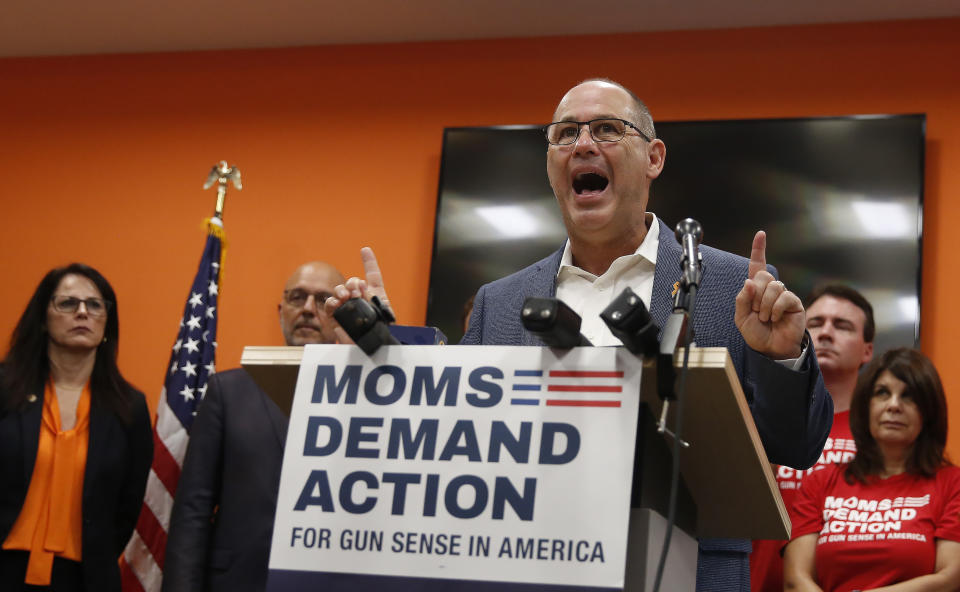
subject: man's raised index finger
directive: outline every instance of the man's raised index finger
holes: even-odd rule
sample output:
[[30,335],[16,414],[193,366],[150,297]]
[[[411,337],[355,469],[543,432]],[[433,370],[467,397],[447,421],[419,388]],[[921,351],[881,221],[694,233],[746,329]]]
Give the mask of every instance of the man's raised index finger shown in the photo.
[[383,286],[382,275],[376,257],[372,249],[364,246],[361,250],[361,256],[364,269],[365,278],[370,285],[379,287]]
[[753,242],[748,270],[749,278],[753,278],[758,272],[766,269],[765,249],[766,247],[766,236],[765,231],[761,230],[756,233]]

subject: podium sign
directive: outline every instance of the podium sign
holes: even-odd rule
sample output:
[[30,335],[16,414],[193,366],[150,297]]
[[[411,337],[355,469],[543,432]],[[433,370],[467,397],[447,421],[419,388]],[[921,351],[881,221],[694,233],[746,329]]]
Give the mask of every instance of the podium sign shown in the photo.
[[623,589],[633,461],[642,364],[622,348],[581,348],[565,351],[526,347],[424,346],[383,347],[371,358],[355,347],[310,344],[304,350],[290,419],[271,552],[268,592],[308,589],[491,590],[508,581],[525,590],[612,590]]

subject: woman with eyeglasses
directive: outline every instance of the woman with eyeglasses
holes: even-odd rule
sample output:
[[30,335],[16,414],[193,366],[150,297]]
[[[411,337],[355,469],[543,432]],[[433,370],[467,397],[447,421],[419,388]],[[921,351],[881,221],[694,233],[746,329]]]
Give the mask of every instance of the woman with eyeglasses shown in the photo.
[[118,317],[116,295],[107,280],[92,267],[76,263],[49,271],[35,291],[12,334],[9,350],[0,369],[0,590],[7,592],[43,590],[62,591],[119,591],[121,587],[118,560],[134,528],[141,506],[153,451],[151,422],[144,396],[124,379],[117,366]]
[[946,401],[937,371],[929,359],[916,350],[899,347],[874,360],[860,376],[851,404],[850,427],[858,450],[851,463],[829,466],[805,478],[792,512],[793,527],[792,540],[785,548],[785,590],[820,591],[882,590],[887,591],[960,591],[960,468],[950,464],[944,456],[947,428]]

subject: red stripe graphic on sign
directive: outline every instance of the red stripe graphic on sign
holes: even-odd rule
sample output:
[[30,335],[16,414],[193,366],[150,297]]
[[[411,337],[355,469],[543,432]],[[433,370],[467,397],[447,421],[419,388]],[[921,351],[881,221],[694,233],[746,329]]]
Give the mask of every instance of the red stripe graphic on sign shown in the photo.
[[[622,384],[568,384],[546,384],[546,391],[556,393],[623,393]],[[550,370],[547,375],[551,378],[608,379],[612,378],[624,379],[624,371],[604,370]],[[548,406],[577,407],[621,407],[620,401],[612,400],[566,399],[547,399],[544,404]],[[588,380],[585,382],[596,382]]]
[[624,374],[622,371],[567,371],[556,370],[548,372],[550,377],[569,377],[592,378],[623,378]]
[[608,401],[570,400],[557,400],[549,399],[545,402],[547,406],[581,407],[621,407],[621,401]]
[[622,386],[583,385],[548,385],[547,390],[557,392],[622,392]]

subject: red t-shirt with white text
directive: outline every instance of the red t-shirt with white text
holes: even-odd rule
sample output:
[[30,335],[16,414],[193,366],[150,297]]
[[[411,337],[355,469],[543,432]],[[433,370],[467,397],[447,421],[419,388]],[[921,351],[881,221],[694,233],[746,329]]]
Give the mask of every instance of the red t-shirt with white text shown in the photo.
[[904,581],[934,572],[936,538],[960,542],[960,468],[951,466],[940,469],[932,479],[905,473],[885,479],[871,478],[868,486],[857,482],[849,485],[842,476],[846,465],[839,464],[818,472],[805,479],[795,501],[791,515],[793,522],[792,538],[814,533],[818,535],[815,557],[817,579],[825,592],[841,592],[878,587]]
[[[784,466],[776,466],[776,480],[786,508],[790,510],[799,489],[803,478],[832,464],[849,462],[855,456],[856,448],[849,425],[849,410],[834,414],[831,431],[818,461],[813,467],[805,470],[797,470]],[[754,540],[750,562],[751,586],[752,592],[782,592],[784,588],[783,581],[783,564],[781,550],[788,541],[778,540]]]

